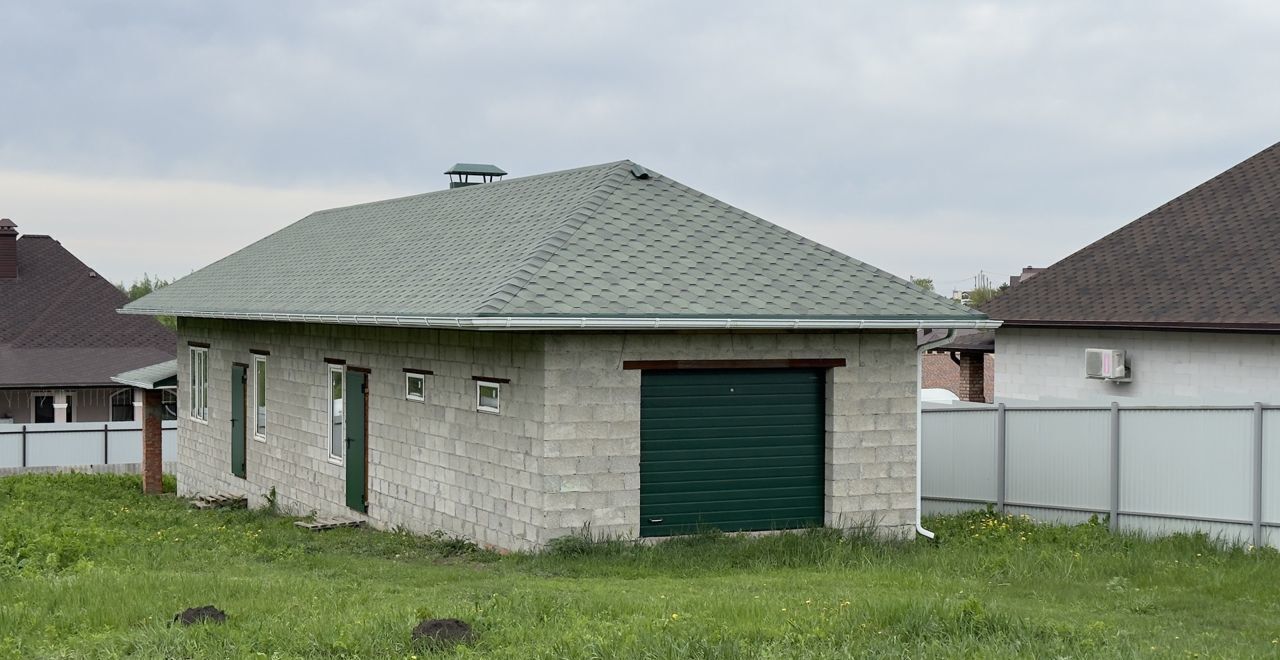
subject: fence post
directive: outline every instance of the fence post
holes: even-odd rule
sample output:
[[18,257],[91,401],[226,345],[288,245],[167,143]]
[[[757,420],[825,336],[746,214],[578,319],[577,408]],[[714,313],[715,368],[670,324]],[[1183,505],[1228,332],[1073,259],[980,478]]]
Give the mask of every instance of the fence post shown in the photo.
[[26,468],[28,461],[27,430],[27,425],[23,424],[21,431],[21,466]]
[[1109,528],[1111,532],[1116,532],[1118,528],[1118,522],[1120,507],[1120,411],[1118,402],[1112,402],[1111,407],[1110,430],[1110,499]]
[[998,510],[1002,513],[1006,511],[1007,461],[1006,405],[998,402],[997,406],[996,429],[996,497]]
[[109,429],[108,424],[104,423],[103,428],[103,441],[102,464],[106,466],[109,462]]
[[1255,547],[1262,547],[1262,536],[1263,444],[1263,403],[1255,402],[1254,406],[1253,445],[1252,518],[1252,542]]

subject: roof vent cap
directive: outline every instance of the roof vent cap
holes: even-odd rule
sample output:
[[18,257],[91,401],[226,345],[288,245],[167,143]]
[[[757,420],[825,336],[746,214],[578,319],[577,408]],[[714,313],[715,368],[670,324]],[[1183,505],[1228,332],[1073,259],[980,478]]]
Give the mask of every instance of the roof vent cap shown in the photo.
[[[444,173],[450,177],[450,188],[457,188],[486,183],[500,179],[508,173],[492,164],[467,163],[457,163]],[[474,176],[478,180],[471,180]]]

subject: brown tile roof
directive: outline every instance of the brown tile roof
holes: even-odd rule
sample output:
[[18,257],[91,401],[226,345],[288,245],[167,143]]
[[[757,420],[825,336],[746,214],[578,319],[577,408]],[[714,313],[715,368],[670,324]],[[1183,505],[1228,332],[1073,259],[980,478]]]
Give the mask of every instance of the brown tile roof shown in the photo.
[[982,306],[981,310],[1006,326],[1064,326],[1215,329],[1280,331],[1280,232],[1280,142],[1075,253]]
[[0,280],[0,388],[111,385],[110,375],[174,358],[176,348],[176,336],[152,318],[117,314],[116,310],[127,302],[127,297],[49,236],[25,235],[17,240],[18,278]]

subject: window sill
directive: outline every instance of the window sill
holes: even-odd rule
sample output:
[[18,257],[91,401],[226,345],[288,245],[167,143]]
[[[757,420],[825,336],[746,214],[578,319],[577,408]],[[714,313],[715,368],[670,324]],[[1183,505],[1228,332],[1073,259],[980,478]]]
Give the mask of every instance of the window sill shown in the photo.
[[327,462],[334,465],[340,466],[344,466],[344,459],[341,457],[336,457],[331,455],[327,457]]
[[476,412],[480,413],[496,415],[500,414],[500,409],[484,408],[477,408]]
[[208,420],[197,418],[192,416],[188,416],[187,419],[190,421],[198,423],[206,426],[209,424]]
[[263,443],[267,443],[267,437],[264,435],[259,435],[255,433],[253,436],[254,440]]

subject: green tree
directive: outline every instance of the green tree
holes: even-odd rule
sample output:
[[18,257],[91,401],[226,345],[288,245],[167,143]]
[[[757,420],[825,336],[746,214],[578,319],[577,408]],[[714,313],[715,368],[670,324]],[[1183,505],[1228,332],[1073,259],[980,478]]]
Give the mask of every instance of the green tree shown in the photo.
[[132,284],[126,286],[123,282],[117,283],[117,287],[128,296],[130,301],[136,300],[171,283],[170,281],[144,273],[143,277],[135,280]]
[[932,278],[920,277],[911,276],[910,281],[917,286],[927,291],[934,291],[934,282]]
[[[123,281],[116,284],[117,288],[127,295],[130,301],[136,300],[146,295],[169,285],[172,281],[163,279],[157,276],[153,277],[145,272],[142,278],[134,280],[133,284],[125,285]],[[176,328],[176,318],[171,316],[157,316],[156,320],[170,329]]]
[[984,304],[1000,294],[1006,287],[998,288],[986,286],[973,289],[969,292],[969,306],[978,307]]

